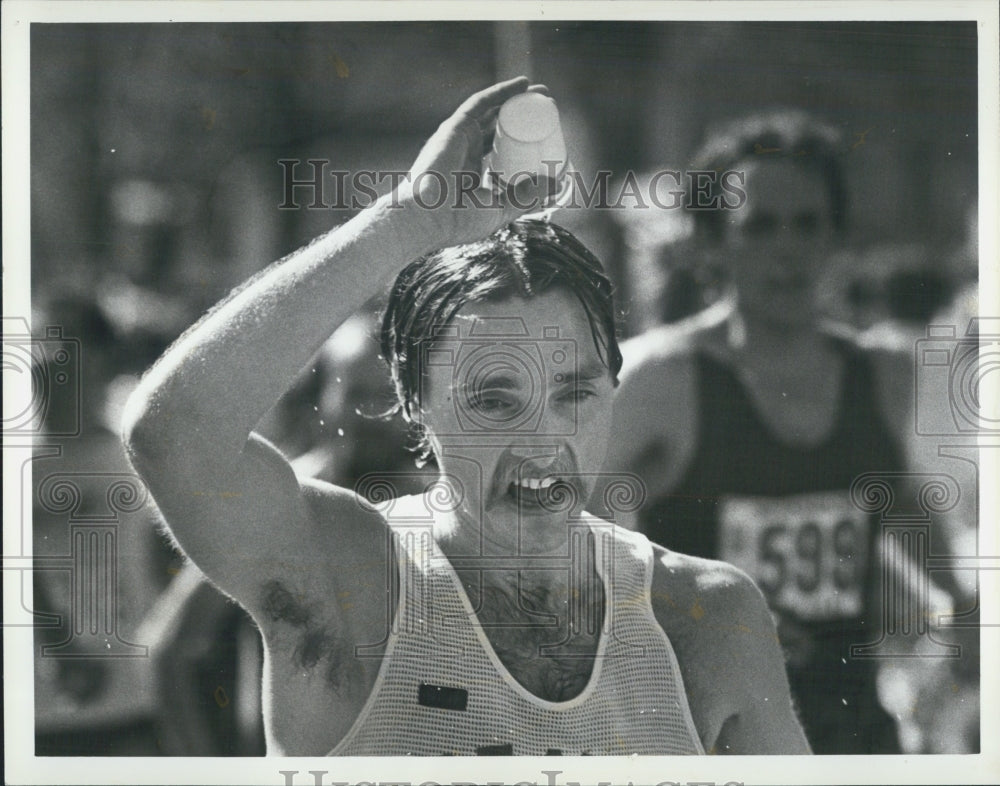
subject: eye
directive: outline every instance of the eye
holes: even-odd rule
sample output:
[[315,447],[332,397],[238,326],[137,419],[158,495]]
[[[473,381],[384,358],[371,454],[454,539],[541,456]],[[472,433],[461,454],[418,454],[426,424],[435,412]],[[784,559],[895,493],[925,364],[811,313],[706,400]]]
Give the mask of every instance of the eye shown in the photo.
[[566,401],[572,401],[578,403],[588,400],[597,396],[597,393],[593,389],[586,387],[572,389],[560,396],[560,399]]
[[517,404],[509,397],[501,394],[491,393],[475,394],[469,398],[469,404],[470,408],[483,413],[493,413],[502,412],[515,406]]

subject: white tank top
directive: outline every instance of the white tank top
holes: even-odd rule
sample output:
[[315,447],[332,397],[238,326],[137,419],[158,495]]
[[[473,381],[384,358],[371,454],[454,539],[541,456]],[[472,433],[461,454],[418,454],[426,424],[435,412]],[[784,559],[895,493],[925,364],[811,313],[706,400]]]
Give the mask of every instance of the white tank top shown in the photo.
[[675,654],[650,605],[653,550],[646,537],[585,514],[583,536],[592,535],[597,572],[603,582],[606,612],[590,679],[582,693],[567,701],[553,702],[534,695],[515,680],[496,655],[449,560],[443,555],[432,536],[433,517],[421,496],[397,499],[382,506],[394,536],[399,563],[399,602],[375,686],[350,731],[328,755],[559,755],[696,754],[704,752],[692,720]]

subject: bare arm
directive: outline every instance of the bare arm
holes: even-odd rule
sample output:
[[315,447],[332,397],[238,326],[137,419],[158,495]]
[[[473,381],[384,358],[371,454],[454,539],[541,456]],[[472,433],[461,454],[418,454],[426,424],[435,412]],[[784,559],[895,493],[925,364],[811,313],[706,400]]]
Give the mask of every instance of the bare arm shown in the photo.
[[[669,327],[654,329],[621,345],[624,363],[615,397],[612,431],[603,471],[603,482],[597,484],[590,509],[595,515],[611,519],[614,512],[608,509],[604,499],[604,490],[618,475],[641,479],[648,501],[668,493],[678,481],[694,449],[696,405],[694,374],[685,347],[688,337]],[[637,528],[636,514],[628,515],[614,514],[615,523],[633,529]]]
[[[433,249],[484,237],[517,215],[513,209],[450,209],[452,199],[440,210],[424,210],[415,200],[411,184],[422,171],[437,171],[449,178],[454,171],[479,171],[489,131],[502,101],[528,87],[524,78],[496,85],[471,97],[431,136],[411,170],[411,177],[395,193],[271,267],[236,291],[188,331],[149,372],[129,401],[123,425],[125,444],[135,467],[143,475],[178,542],[207,575],[253,609],[253,593],[264,575],[292,571],[297,560],[327,545],[316,540],[331,534],[317,531],[285,458],[251,431],[328,336],[372,295],[385,288],[406,263]],[[347,492],[332,492],[339,518],[354,520],[365,515]],[[426,187],[435,178],[422,178]]]
[[[895,436],[905,463],[904,470],[916,474],[915,482],[904,487],[906,495],[915,497],[923,480],[918,474],[952,474],[946,454],[940,456],[939,449],[947,440],[940,437],[916,434],[917,393],[927,396],[925,391],[918,391],[916,384],[915,351],[913,346],[902,343],[891,347],[873,346],[872,356],[879,404],[883,417]],[[953,552],[960,539],[962,529],[969,526],[975,515],[975,488],[959,488],[959,505],[951,510],[936,515],[937,529],[944,537],[935,535],[931,551],[942,556]],[[976,602],[959,581],[959,574],[953,571],[936,571],[929,579],[928,621],[932,626],[937,624],[939,616],[952,614],[956,604],[963,605]],[[911,561],[893,541],[879,538],[880,559],[885,570],[892,574],[894,583],[906,589],[913,602],[918,602],[922,592],[918,580],[924,570],[924,566],[910,565]],[[918,403],[923,408],[948,407],[952,402],[923,400]]]
[[794,710],[775,626],[762,595],[748,576],[727,563],[695,558],[658,549],[652,589],[653,612],[675,648],[694,720],[707,753],[725,754],[803,754],[811,752]]
[[720,730],[715,746],[718,753],[789,754],[809,754],[811,750],[794,711],[782,653],[775,625],[760,591],[747,576],[741,576],[731,583],[725,582],[711,603],[725,633],[725,643],[734,654],[732,667],[725,670],[725,680],[737,704]]

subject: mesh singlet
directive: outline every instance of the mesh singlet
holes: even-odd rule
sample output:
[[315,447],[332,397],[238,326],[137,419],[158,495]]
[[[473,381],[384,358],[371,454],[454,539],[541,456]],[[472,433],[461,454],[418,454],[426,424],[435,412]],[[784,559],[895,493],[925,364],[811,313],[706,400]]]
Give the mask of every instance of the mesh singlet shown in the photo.
[[399,604],[377,681],[355,724],[330,755],[538,755],[690,754],[703,753],[689,710],[675,654],[651,609],[652,547],[646,538],[589,516],[579,536],[592,537],[597,570],[604,583],[606,604],[604,625],[590,680],[580,694],[566,702],[550,702],[533,695],[511,676],[492,649],[453,568],[434,541],[422,496],[396,500],[389,518],[401,567]]
[[903,463],[894,437],[881,418],[871,366],[862,351],[841,340],[831,338],[845,359],[838,415],[828,437],[816,447],[800,448],[780,443],[761,420],[751,399],[732,369],[706,353],[695,354],[699,412],[696,450],[681,480],[668,496],[653,501],[642,513],[641,528],[650,539],[678,552],[729,561],[748,572],[760,586],[778,620],[793,695],[810,742],[817,753],[889,753],[899,751],[892,722],[876,701],[874,661],[851,659],[850,644],[874,642],[881,616],[875,600],[877,522],[851,505],[848,492],[853,479],[865,472],[901,471]]

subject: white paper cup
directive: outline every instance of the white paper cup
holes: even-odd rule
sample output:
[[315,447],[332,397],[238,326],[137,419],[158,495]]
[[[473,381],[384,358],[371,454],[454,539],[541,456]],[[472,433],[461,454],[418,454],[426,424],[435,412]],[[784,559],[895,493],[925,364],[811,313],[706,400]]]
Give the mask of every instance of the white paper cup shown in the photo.
[[486,175],[492,187],[503,189],[517,185],[520,194],[528,187],[539,198],[541,207],[548,207],[565,192],[568,184],[569,163],[564,139],[555,102],[547,96],[537,93],[527,92],[513,97],[503,104],[499,112],[493,147],[486,160]]

